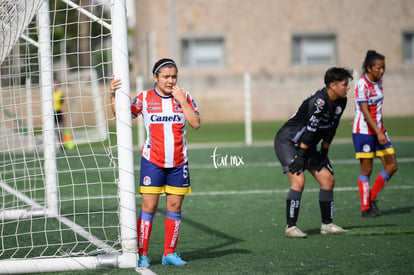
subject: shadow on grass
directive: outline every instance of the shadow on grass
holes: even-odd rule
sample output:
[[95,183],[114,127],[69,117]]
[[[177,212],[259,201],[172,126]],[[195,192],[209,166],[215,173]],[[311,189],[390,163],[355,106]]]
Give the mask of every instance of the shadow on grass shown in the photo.
[[[246,249],[227,249],[221,250],[224,248],[245,241],[245,240],[238,238],[220,231],[214,229],[205,225],[190,219],[182,217],[182,222],[186,224],[187,226],[191,226],[207,234],[215,236],[220,239],[225,241],[222,243],[203,248],[185,252],[180,254],[183,258],[190,261],[191,260],[211,258],[219,258],[231,254],[244,254],[251,253],[251,251]],[[166,209],[158,209],[157,212],[166,214]]]
[[[354,236],[357,235],[384,235],[407,234],[414,234],[414,227],[402,227],[401,225],[391,224],[383,224],[381,225],[375,225],[353,226],[348,226],[344,229],[348,229],[351,231],[341,234]],[[413,212],[413,207],[404,207],[402,208],[397,208],[389,210],[381,210],[382,215],[377,217],[369,218],[365,218],[361,217],[361,219],[368,220],[381,220],[381,216],[404,214],[408,214]],[[305,232],[309,235],[316,235],[320,234],[320,228],[311,229]]]
[[[414,228],[411,226],[404,226],[393,224],[384,224],[380,225],[366,225],[362,226],[346,227],[350,232],[341,233],[340,235],[347,236],[364,236],[387,235],[411,234],[414,234]],[[320,229],[312,229],[305,232],[309,235],[316,235],[320,234]]]
[[407,214],[412,212],[413,211],[413,207],[406,207],[402,208],[397,208],[389,210],[381,210],[383,216],[384,215],[388,215],[403,214]]

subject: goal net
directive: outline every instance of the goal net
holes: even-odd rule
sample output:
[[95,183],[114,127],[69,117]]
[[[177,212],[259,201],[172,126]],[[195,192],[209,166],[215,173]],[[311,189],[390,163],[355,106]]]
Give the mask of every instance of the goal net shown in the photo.
[[136,224],[134,178],[130,114],[121,107],[129,105],[129,85],[125,84],[116,99],[117,117],[113,116],[108,92],[111,74],[116,70],[125,82],[129,82],[125,0],[108,1],[68,0],[0,0],[0,247],[0,273],[26,273],[86,269],[135,267],[136,261]]

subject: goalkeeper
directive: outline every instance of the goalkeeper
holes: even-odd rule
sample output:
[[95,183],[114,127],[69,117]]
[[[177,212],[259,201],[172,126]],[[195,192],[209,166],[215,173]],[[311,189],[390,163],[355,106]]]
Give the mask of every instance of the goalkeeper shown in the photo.
[[287,175],[291,183],[286,202],[286,214],[287,224],[285,232],[286,237],[297,238],[306,238],[307,234],[302,232],[296,225],[298,219],[302,193],[305,185],[305,168],[320,183],[319,200],[322,222],[320,234],[334,234],[348,231],[334,224],[333,225],[334,196],[333,192],[334,184],[334,172],[328,157],[328,150],[335,135],[338,124],[346,106],[349,87],[349,79],[352,79],[351,71],[343,68],[334,67],[327,70],[324,77],[325,87],[318,90],[304,100],[297,111],[278,131],[275,138],[274,149],[283,169],[283,173]]

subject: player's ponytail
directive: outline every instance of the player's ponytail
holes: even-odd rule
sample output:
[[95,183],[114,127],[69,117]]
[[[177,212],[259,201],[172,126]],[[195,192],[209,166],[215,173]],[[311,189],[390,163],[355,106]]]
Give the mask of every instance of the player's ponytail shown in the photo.
[[363,74],[369,73],[368,72],[368,68],[371,68],[376,60],[385,60],[385,56],[379,53],[374,50],[368,50],[366,54],[366,56],[362,66]]

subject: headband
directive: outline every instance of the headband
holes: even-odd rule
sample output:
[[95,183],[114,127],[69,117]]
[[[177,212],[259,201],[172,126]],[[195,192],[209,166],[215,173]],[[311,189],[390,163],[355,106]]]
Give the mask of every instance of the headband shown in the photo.
[[169,60],[167,61],[166,61],[160,64],[153,72],[154,75],[157,74],[157,73],[160,69],[161,68],[169,64],[174,66],[175,68],[176,66],[176,65],[174,61]]

